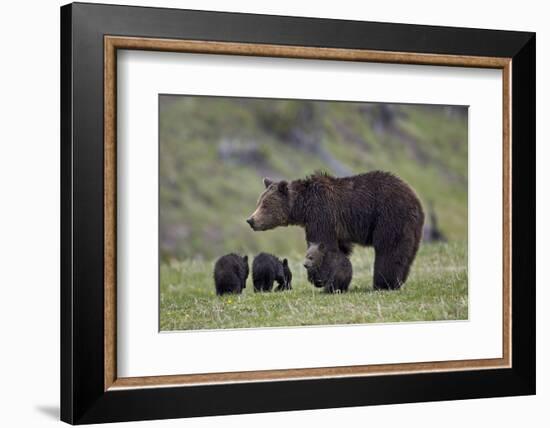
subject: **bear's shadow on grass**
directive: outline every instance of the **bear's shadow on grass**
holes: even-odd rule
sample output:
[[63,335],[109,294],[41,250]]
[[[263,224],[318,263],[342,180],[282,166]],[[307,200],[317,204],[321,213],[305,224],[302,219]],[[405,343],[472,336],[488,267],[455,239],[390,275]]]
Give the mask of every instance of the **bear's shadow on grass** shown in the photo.
[[357,294],[368,294],[366,295],[375,294],[380,294],[399,293],[401,290],[376,290],[370,286],[366,287],[356,286],[357,287],[351,286],[346,292],[340,293],[332,293],[326,292],[322,290],[315,290],[316,293],[320,295],[328,295],[326,296],[335,295],[339,295],[344,296],[350,294],[354,295]]
[[[323,290],[315,289],[311,290],[315,293],[322,296],[340,296],[361,294],[364,295],[378,294],[382,295],[399,293],[403,290],[376,290],[371,287],[364,287],[356,286],[358,287],[353,287],[342,293],[330,293]],[[293,291],[285,291],[283,292],[266,292],[246,293],[246,295],[261,296],[267,297],[272,296],[278,296],[282,295],[287,296],[290,298],[294,295]],[[216,296],[215,293],[210,293],[204,297],[214,297],[224,299],[226,300],[240,296],[240,294],[228,294],[224,296]],[[299,290],[299,297],[303,296],[302,290]]]
[[[350,288],[347,292],[341,293],[342,295],[351,294],[368,294],[366,295],[375,294],[391,294],[398,293],[402,290],[376,290],[371,287],[366,288],[362,287],[353,287],[355,288]],[[322,294],[326,294],[323,291]],[[327,294],[332,294],[330,293],[326,293]]]
[[379,293],[380,291],[375,290],[371,287],[366,288],[362,287],[352,287],[345,293],[342,294],[366,294]]

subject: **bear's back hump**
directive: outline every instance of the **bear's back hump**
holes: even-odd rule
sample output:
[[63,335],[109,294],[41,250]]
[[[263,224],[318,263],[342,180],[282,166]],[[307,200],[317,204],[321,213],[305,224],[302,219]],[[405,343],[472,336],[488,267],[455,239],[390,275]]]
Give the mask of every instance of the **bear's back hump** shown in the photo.
[[347,181],[344,182],[343,191],[348,190],[347,195],[355,202],[366,204],[383,204],[384,206],[407,207],[416,208],[420,207],[420,202],[414,190],[402,179],[391,173],[383,171],[374,171],[342,179]]

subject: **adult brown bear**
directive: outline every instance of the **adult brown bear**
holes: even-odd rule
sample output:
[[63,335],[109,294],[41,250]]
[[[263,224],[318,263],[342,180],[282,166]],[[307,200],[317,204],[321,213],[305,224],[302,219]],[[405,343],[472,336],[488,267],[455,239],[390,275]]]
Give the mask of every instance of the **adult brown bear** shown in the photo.
[[260,195],[255,212],[246,220],[255,231],[269,230],[279,226],[297,225],[305,228],[307,242],[323,243],[330,249],[339,249],[346,254],[351,253],[353,243],[374,247],[375,251],[374,278],[373,285],[375,289],[397,289],[406,281],[410,268],[418,249],[422,234],[424,215],[420,201],[411,187],[396,176],[386,172],[376,171],[343,178],[336,178],[324,173],[317,173],[304,179],[289,182],[283,181],[275,182],[265,177],[264,182],[266,190]]

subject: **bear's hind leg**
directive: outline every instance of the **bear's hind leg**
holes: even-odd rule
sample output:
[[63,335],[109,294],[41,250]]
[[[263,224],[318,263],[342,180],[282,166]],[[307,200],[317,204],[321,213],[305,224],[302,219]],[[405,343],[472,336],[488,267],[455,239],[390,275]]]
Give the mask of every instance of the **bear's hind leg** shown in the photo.
[[398,251],[383,251],[377,250],[375,257],[373,286],[375,290],[390,290],[399,289],[405,280],[408,268],[402,254]]
[[269,278],[264,284],[264,286],[263,291],[267,291],[268,292],[272,290],[274,284],[274,280],[273,278]]
[[375,232],[374,241],[375,254],[374,275],[373,287],[377,290],[384,289],[399,289],[407,279],[409,271],[418,250],[421,238],[423,222],[422,212],[416,219],[404,228],[407,232],[399,233],[387,233],[392,230],[389,226],[381,227],[380,230]]
[[262,281],[261,281],[258,279],[254,278],[253,280],[254,292],[257,292],[262,291]]
[[265,275],[260,276],[255,279],[254,280],[254,291],[257,292],[262,292],[271,291],[271,290],[273,286],[274,279],[271,275],[267,274],[263,274]]

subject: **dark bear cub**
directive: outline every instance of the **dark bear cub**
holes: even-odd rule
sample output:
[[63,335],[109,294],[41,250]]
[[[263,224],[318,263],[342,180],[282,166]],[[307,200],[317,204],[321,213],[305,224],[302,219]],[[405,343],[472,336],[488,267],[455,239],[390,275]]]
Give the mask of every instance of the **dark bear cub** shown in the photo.
[[342,252],[337,249],[328,249],[325,244],[311,243],[307,251],[304,265],[308,274],[308,279],[315,287],[324,288],[326,292],[330,293],[347,291],[352,278],[352,265],[347,256]]
[[292,289],[291,285],[292,275],[286,258],[281,261],[281,260],[271,254],[263,253],[259,253],[254,259],[252,267],[253,285],[254,283],[254,291],[271,291],[275,280],[278,284],[276,291],[288,290]]
[[246,281],[248,277],[249,273],[248,256],[242,257],[236,254],[232,253],[221,257],[216,261],[214,269],[214,277],[216,292],[217,295],[221,295],[231,293],[240,294],[246,286]]

